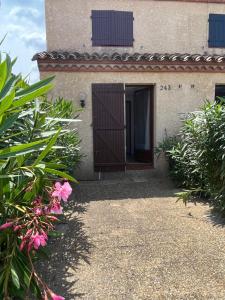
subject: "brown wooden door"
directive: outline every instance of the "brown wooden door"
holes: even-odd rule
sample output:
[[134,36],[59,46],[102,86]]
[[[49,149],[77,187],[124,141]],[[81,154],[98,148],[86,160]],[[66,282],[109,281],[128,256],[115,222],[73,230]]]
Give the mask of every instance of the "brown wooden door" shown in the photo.
[[95,171],[125,171],[125,147],[124,104],[124,88],[123,84],[93,84],[92,87],[93,115],[93,128],[94,150],[94,163]]

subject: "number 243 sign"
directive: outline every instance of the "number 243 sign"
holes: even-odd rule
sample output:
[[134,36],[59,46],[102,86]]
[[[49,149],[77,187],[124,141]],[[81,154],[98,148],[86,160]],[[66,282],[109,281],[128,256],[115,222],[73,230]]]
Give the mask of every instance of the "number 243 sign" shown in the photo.
[[[181,85],[180,83],[179,85],[175,87],[176,86],[172,87],[171,85],[160,85],[160,91],[169,91],[173,89],[182,89],[183,87],[182,83]],[[194,89],[195,87],[194,83],[193,85],[192,83],[190,86],[191,89]]]

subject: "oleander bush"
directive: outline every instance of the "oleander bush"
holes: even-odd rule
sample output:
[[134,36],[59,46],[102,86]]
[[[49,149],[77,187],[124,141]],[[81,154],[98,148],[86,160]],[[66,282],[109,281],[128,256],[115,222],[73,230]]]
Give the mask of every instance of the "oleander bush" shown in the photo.
[[225,213],[225,101],[221,98],[219,102],[206,102],[201,110],[189,114],[183,124],[182,128],[178,137],[172,139],[172,143],[168,143],[168,138],[158,147],[158,152],[164,151],[169,161],[170,173],[172,177],[178,185],[187,189],[178,195],[185,201],[198,197],[202,197],[206,198],[210,201],[214,208],[218,209],[220,212]]
[[[64,134],[59,136],[57,143],[57,147],[48,155],[47,159],[52,160],[59,161],[67,166],[68,172],[72,175],[75,169],[79,167],[80,162],[83,156],[80,150],[80,143],[81,141],[77,129],[72,129],[70,125],[70,121],[72,122],[81,121],[78,119],[79,115],[80,109],[75,109],[71,101],[59,98],[53,101],[46,101],[42,102],[43,107],[40,109],[48,112],[48,117],[54,118],[54,122],[50,122],[50,129],[55,130],[60,126],[65,130]],[[64,150],[62,152],[60,147]]]
[[[58,215],[63,214],[63,205],[68,199],[72,191],[69,181],[76,182],[70,174],[70,164],[75,165],[80,160],[79,145],[79,139],[76,131],[70,129],[69,124],[76,121],[72,116],[73,112],[71,103],[60,99],[54,102],[48,102],[45,95],[52,87],[52,77],[30,85],[26,83],[20,75],[13,75],[12,68],[14,63],[7,54],[6,57],[0,59],[0,299],[26,299],[27,295],[32,295],[37,299],[52,299],[59,300],[64,298],[55,294],[46,284],[37,273],[34,266],[34,261],[46,255],[45,247],[50,236],[56,236],[55,225],[58,221]],[[67,149],[70,144],[72,149]]]

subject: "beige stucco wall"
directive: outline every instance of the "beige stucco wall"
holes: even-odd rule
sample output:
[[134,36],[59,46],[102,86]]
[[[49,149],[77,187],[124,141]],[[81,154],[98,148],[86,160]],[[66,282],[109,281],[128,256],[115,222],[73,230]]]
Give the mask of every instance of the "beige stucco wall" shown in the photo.
[[[179,2],[162,1],[140,0],[46,0],[46,16],[47,42],[48,50],[68,50],[86,52],[90,52],[94,51],[101,52],[125,52],[178,53],[202,53],[206,52],[219,54],[224,53],[224,49],[209,49],[207,45],[208,43],[208,17],[209,13],[221,13],[225,14],[225,5],[212,3],[211,4],[203,3]],[[134,15],[134,47],[128,48],[118,48],[108,47],[104,48],[98,47],[92,47],[91,40],[92,33],[91,18],[91,10],[122,10],[133,11]]]
[[[46,6],[47,47],[49,51],[58,50],[87,52],[110,53],[114,52],[125,53],[123,52],[175,53],[224,54],[225,49],[208,49],[208,19],[209,13],[225,13],[225,4],[218,4],[141,0],[45,0]],[[56,96],[61,96],[72,100],[75,106],[79,106],[79,96],[81,92],[87,94],[86,108],[81,114],[82,123],[77,125],[82,139],[82,151],[85,155],[81,168],[77,174],[78,178],[85,179],[92,179],[96,177],[93,171],[93,143],[92,120],[92,102],[91,87],[92,83],[116,83],[155,84],[155,123],[154,134],[155,146],[164,138],[166,128],[168,135],[176,134],[180,127],[180,114],[198,109],[204,99],[214,99],[215,84],[225,84],[225,74],[189,73],[84,73],[63,73],[57,72],[55,80],[55,87],[52,94]],[[130,48],[98,47],[92,47],[91,39],[92,33],[91,10],[102,10],[100,9],[134,11],[134,46]],[[162,163],[155,159],[155,167],[160,171]],[[52,75],[49,73],[41,73],[42,77]],[[194,83],[195,87],[191,88]]]
[[[72,100],[75,106],[79,106],[79,96],[81,92],[87,94],[86,106],[80,117],[83,121],[78,124],[79,132],[82,139],[81,149],[85,157],[80,169],[77,173],[77,177],[81,179],[91,179],[96,178],[93,171],[93,140],[92,117],[92,98],[91,87],[92,83],[114,83],[155,84],[155,122],[154,135],[155,147],[162,140],[165,135],[166,128],[168,135],[173,135],[178,132],[181,123],[180,118],[180,114],[192,111],[199,108],[203,100],[213,100],[215,91],[215,84],[221,84],[225,83],[225,74],[217,74],[175,73],[62,73],[56,73],[55,82],[55,87],[52,92],[52,96],[61,96]],[[159,161],[155,160],[155,166],[159,171],[161,166]],[[162,86],[167,86],[170,85],[171,89],[162,89]],[[52,75],[49,73],[43,73],[42,77]],[[191,88],[194,83],[195,87]]]

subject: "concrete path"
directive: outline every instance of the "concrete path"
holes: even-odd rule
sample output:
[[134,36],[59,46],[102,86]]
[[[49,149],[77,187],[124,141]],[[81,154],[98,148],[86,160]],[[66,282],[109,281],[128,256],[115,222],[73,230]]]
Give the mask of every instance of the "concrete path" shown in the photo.
[[213,217],[207,205],[199,204],[195,206],[191,204],[185,207],[181,201],[177,203],[174,195],[175,189],[168,183],[155,179],[148,180],[138,177],[132,179],[117,181],[89,182],[83,183],[75,189],[74,198],[75,203],[71,201],[68,222],[60,226],[60,230],[65,233],[59,243],[54,242],[52,246],[53,256],[46,274],[51,287],[60,294],[65,296],[67,300],[76,299],[104,300],[111,299],[125,300],[134,299],[158,300],[165,299],[203,299],[225,300],[225,230],[218,220]]

